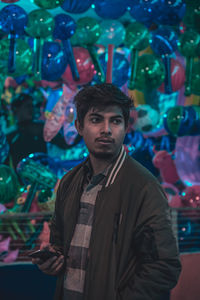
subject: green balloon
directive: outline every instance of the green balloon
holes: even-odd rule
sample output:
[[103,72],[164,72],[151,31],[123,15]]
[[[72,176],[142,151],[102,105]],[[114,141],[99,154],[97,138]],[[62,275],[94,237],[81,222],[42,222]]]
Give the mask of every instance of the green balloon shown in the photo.
[[9,74],[8,71],[8,62],[9,52],[10,40],[8,39],[4,39],[0,41],[0,66],[3,64],[5,68],[4,71],[8,73],[6,74],[9,75],[13,77],[16,77],[27,74],[27,73],[31,72],[32,69],[33,57],[32,51],[28,44],[28,43],[21,39],[16,39],[15,60],[16,68],[15,72],[13,72]]
[[183,56],[188,57],[193,57],[198,56],[198,49],[200,41],[200,34],[193,30],[189,30],[191,31],[185,31],[180,37],[178,45],[179,46],[179,50],[182,54]]
[[146,90],[150,90],[158,88],[164,80],[165,78],[165,69],[164,65],[161,60],[160,60],[156,57],[154,55],[144,54],[138,58],[138,62],[137,66],[136,77],[135,88],[142,91]]
[[54,19],[52,15],[50,13],[43,9],[37,9],[39,10],[34,10],[29,13],[28,16],[28,23],[26,28],[25,29],[26,32],[31,36],[37,38],[45,38],[51,35],[54,29]]
[[131,49],[135,49],[139,51],[143,50],[148,47],[149,43],[150,35],[148,29],[142,24],[138,22],[134,22],[134,23],[129,24],[126,29],[125,43],[127,47]]
[[198,62],[193,65],[192,79],[191,82],[191,86],[192,94],[194,94],[200,96],[200,62]]
[[34,0],[34,3],[41,8],[47,9],[51,9],[61,6],[64,1],[65,0]]
[[171,134],[175,136],[180,136],[180,130],[182,119],[184,118],[183,115],[184,114],[183,109],[184,111],[183,106],[177,106],[170,108],[167,113],[166,119],[167,131]]
[[12,201],[17,196],[19,185],[17,176],[13,169],[5,165],[1,164],[0,167],[0,203],[8,203]]
[[71,41],[72,45],[93,45],[96,43],[100,36],[102,32],[101,26],[100,26],[99,22],[95,18],[89,17],[82,17],[84,18],[80,18],[77,22],[77,28],[75,34],[72,36]]

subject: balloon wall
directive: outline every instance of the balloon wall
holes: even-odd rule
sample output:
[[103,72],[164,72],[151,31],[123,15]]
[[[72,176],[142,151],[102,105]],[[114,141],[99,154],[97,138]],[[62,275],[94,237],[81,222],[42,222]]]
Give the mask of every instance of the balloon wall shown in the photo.
[[[0,129],[0,206],[0,216],[18,213],[28,214],[46,212],[53,213],[56,190],[60,179],[64,173],[87,157],[88,152],[75,127],[76,112],[73,102],[74,95],[86,85],[106,82],[114,84],[132,98],[135,107],[131,110],[127,134],[124,142],[127,152],[152,172],[162,184],[171,207],[196,209],[200,206],[200,53],[200,13],[198,1],[184,0],[122,0],[72,0],[2,0],[0,4]],[[13,108],[14,100],[23,93],[32,96],[33,116],[34,125],[39,121],[43,126],[41,138],[47,150],[43,151],[37,150],[30,151],[13,166],[12,161],[12,141],[19,138],[18,125]],[[7,235],[0,234],[0,242],[6,250],[2,257],[0,244],[0,260],[5,261],[20,259],[21,248],[13,246],[19,238],[26,250],[31,250],[31,246],[45,242],[43,230],[49,234],[46,218],[39,223],[30,217],[26,224],[27,232],[26,236],[17,221],[12,219],[9,224],[0,219],[0,232],[7,231]],[[200,215],[197,209],[194,213],[185,211],[179,215],[179,236],[180,249],[191,248],[191,238],[200,221]],[[194,237],[196,247],[200,249],[200,238],[197,243]],[[181,248],[185,241],[188,246]],[[35,133],[35,142],[39,139]]]

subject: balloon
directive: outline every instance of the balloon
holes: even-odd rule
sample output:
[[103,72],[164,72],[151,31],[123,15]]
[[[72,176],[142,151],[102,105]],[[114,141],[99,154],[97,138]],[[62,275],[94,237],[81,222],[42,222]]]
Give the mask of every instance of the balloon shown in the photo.
[[53,33],[54,40],[55,39],[63,40],[71,38],[74,34],[76,30],[77,25],[75,21],[71,16],[64,14],[59,14],[54,17],[55,22],[55,25]]
[[159,24],[166,25],[178,25],[183,18],[186,10],[186,5],[184,1],[182,0],[169,0],[171,1],[166,0],[162,0],[157,2],[157,13],[155,17],[155,22]]
[[96,14],[102,18],[103,19],[117,19],[123,15],[126,11],[126,8],[127,4],[125,0],[104,0],[98,1],[100,0],[95,0],[94,2],[95,10]]
[[143,50],[148,47],[149,43],[150,35],[148,29],[142,24],[138,22],[133,22],[135,23],[131,23],[127,26],[126,31],[125,44],[128,48],[132,49],[136,49],[139,51]]
[[5,165],[0,165],[0,179],[1,177],[0,184],[0,203],[5,204],[3,203],[8,203],[13,200],[17,195],[18,190],[19,186],[18,179],[16,174],[13,169]]
[[160,86],[163,81],[165,77],[165,71],[163,63],[157,58],[153,55],[144,54],[138,58],[138,64],[136,76],[136,83],[135,85],[138,90],[151,90],[156,88]]
[[[14,77],[20,76],[26,74],[32,70],[32,63],[33,57],[32,52],[29,46],[24,40],[20,39],[16,39],[16,68],[15,72],[11,74]],[[5,64],[5,70],[7,69],[6,62],[6,58],[8,61],[9,51],[9,45],[10,43],[8,39],[4,39],[0,41],[0,59],[1,63],[3,60]]]
[[73,98],[76,92],[76,90],[70,90],[65,84],[63,87],[63,94],[58,101],[54,107],[50,118],[46,120],[44,127],[43,133],[44,139],[47,142],[51,141],[54,138],[61,128],[62,127],[65,120],[65,113],[66,107],[69,103],[71,98]]
[[[113,63],[113,70],[112,68],[113,75],[113,79],[112,83],[117,86],[120,87],[126,83],[128,79],[129,73],[129,63],[128,61],[123,54],[115,52],[114,54]],[[102,64],[103,72],[106,73],[107,65],[106,53],[100,55],[99,59],[101,66]],[[98,78],[96,78],[97,83],[98,82]]]
[[76,14],[82,13],[88,10],[90,7],[92,3],[92,0],[86,0],[82,1],[78,0],[68,1],[70,0],[65,0],[63,4],[61,5],[62,9],[66,11],[66,12],[73,13],[78,13]]
[[59,39],[62,41],[63,47],[66,57],[68,57],[69,64],[71,69],[73,78],[74,80],[78,80],[80,78],[75,61],[72,49],[70,40],[69,40],[74,34],[76,30],[76,24],[73,18],[65,14],[60,14],[55,16],[55,26],[54,30],[53,35],[55,39]]
[[45,108],[45,112],[47,112],[47,113],[52,111],[57,102],[62,95],[63,94],[63,90],[60,88],[61,89],[51,90],[51,91],[47,99],[46,107]]
[[25,10],[19,6],[14,4],[12,5],[8,5],[3,8],[0,12],[0,28],[7,33],[9,33],[12,31],[16,34],[20,35],[24,34],[24,29],[27,24],[28,20],[27,14]]
[[179,43],[179,51],[180,51],[182,55],[186,57],[186,74],[185,91],[185,95],[187,96],[191,95],[191,86],[192,76],[193,62],[193,58],[196,56],[198,56],[199,47],[200,43],[200,34],[193,30],[189,30],[191,31],[186,31],[180,36]]
[[[183,66],[178,60],[172,59],[171,60],[171,64],[170,73],[171,81],[172,91],[174,92],[179,90],[184,86],[185,78],[185,70]],[[162,83],[158,90],[163,93],[165,93],[164,84],[165,83]]]
[[198,63],[194,63],[192,76],[191,85],[192,94],[199,95],[200,97],[200,70],[199,72],[200,68],[200,62],[196,62]]
[[137,130],[144,132],[152,131],[156,126],[159,120],[159,113],[149,105],[145,104],[143,105],[142,105],[137,106],[136,110],[137,112],[137,119],[135,123],[134,124],[134,129]]
[[37,38],[45,38],[51,35],[53,31],[54,27],[54,21],[53,17],[50,13],[43,9],[32,10],[28,15],[28,22],[27,26],[25,30],[30,36]]
[[1,0],[1,2],[6,3],[14,3],[20,1],[18,0]]
[[61,4],[62,4],[64,0],[34,0],[34,3],[41,8],[47,9],[51,9],[55,8],[59,6],[61,6]]
[[116,47],[120,45],[124,42],[126,32],[124,26],[119,21],[113,20],[103,20],[100,24],[102,31],[102,33],[100,37],[97,42],[97,43],[106,47],[110,44],[112,44]]
[[171,54],[177,50],[178,44],[178,37],[176,33],[171,28],[166,26],[163,26],[155,30],[151,33],[152,35],[151,41],[150,44],[152,49],[156,54],[161,55]]
[[73,45],[77,45],[86,46],[89,52],[95,67],[95,69],[99,78],[100,78],[101,83],[105,81],[105,76],[104,76],[102,68],[100,64],[94,44],[96,43],[100,36],[102,32],[101,27],[96,19],[89,17],[84,17],[77,20],[77,30],[75,34],[72,38],[71,41]]
[[179,41],[179,50],[183,56],[188,57],[194,57],[198,55],[198,49],[200,41],[200,34],[193,30],[188,30],[190,31],[186,31],[180,36]]
[[74,47],[73,50],[73,52],[77,66],[78,72],[80,76],[80,78],[78,81],[74,81],[70,67],[68,65],[62,77],[64,81],[70,84],[78,85],[82,85],[87,83],[91,81],[95,73],[94,64],[93,66],[92,60],[87,49],[80,47]]
[[199,184],[200,182],[200,152],[199,148],[200,142],[200,135],[196,136],[190,136],[178,137],[176,141],[175,154],[175,162],[177,170],[178,173],[181,179],[187,186]]
[[101,35],[102,31],[101,27],[99,23],[95,18],[89,17],[84,17],[77,20],[77,30],[74,36],[72,37],[71,41],[73,45],[94,45],[97,41]]
[[43,47],[42,60],[42,68],[41,66],[42,72],[42,79],[50,81],[58,80],[61,77],[65,70],[68,62],[67,58],[65,54],[61,48],[60,44],[56,42],[45,42]]
[[153,20],[154,20],[157,13],[157,5],[156,5],[158,1],[156,0],[148,0],[144,1],[138,0],[131,0],[129,4],[129,12],[130,14],[135,20],[144,24],[148,27],[152,24]]
[[125,44],[132,50],[131,55],[131,73],[128,86],[130,90],[134,90],[135,86],[136,74],[138,59],[138,51],[144,50],[144,49],[148,47],[149,43],[149,39],[150,37],[149,32],[146,27],[142,24],[138,22],[134,22],[134,23],[129,24],[126,29],[126,31]]
[[171,107],[167,112],[164,117],[164,126],[167,131],[168,132],[172,135],[177,136],[181,136],[191,134],[194,126],[194,123],[197,117],[197,114],[195,110],[191,107],[175,106],[176,107]]

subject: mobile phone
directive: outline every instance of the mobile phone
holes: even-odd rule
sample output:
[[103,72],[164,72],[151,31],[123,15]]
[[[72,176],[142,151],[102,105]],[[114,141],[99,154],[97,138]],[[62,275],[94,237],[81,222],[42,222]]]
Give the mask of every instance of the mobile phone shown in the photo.
[[34,258],[39,258],[44,261],[54,256],[58,256],[58,253],[50,251],[46,249],[41,249],[43,250],[38,250],[33,252],[28,255],[29,257]]

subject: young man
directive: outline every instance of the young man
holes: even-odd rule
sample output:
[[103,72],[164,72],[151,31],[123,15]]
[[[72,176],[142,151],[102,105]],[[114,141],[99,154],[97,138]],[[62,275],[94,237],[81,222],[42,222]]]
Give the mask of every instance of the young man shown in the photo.
[[89,150],[89,157],[85,162],[77,166],[63,177],[58,190],[54,215],[51,224],[50,250],[60,254],[43,262],[35,258],[32,263],[37,263],[41,270],[50,275],[58,275],[55,299],[70,300],[164,300],[171,290],[176,284],[181,268],[175,239],[172,232],[168,206],[166,198],[158,182],[150,172],[126,154],[123,147],[123,143],[128,122],[131,100],[113,85],[107,83],[83,88],[75,97],[75,102],[77,109],[76,129],[83,138]]

